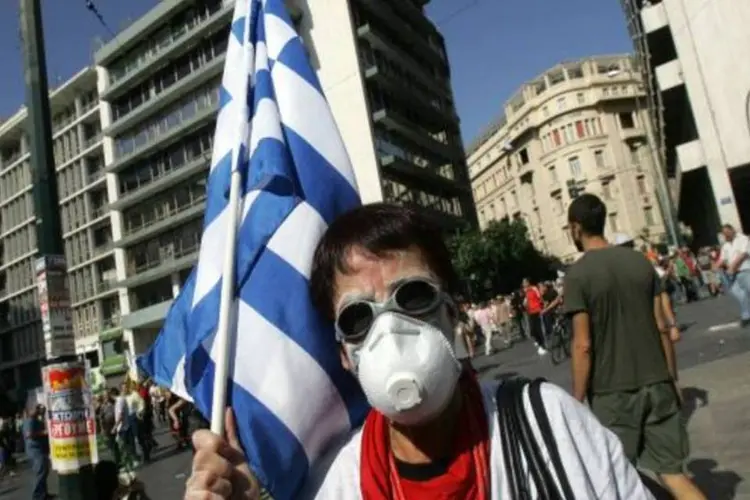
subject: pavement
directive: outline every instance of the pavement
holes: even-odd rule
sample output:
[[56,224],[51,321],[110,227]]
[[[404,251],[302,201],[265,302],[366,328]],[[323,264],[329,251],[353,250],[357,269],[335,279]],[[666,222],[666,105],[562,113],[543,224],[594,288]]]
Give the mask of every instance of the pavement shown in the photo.
[[[677,346],[680,381],[685,399],[685,415],[691,440],[691,457],[687,468],[710,500],[750,500],[750,433],[746,430],[750,425],[750,329],[741,329],[735,322],[738,310],[730,298],[720,297],[678,307],[677,316],[683,328],[683,337]],[[567,389],[571,388],[570,365],[566,362],[554,366],[548,356],[539,357],[530,342],[525,342],[487,356],[478,356],[473,363],[483,378],[499,380],[510,376],[543,377]],[[155,435],[161,445],[154,455],[155,461],[139,469],[138,474],[151,498],[170,500],[182,498],[192,455],[189,451],[175,452],[171,437],[161,428]],[[0,500],[25,500],[31,497],[31,475],[23,464],[18,477],[0,479]],[[50,477],[51,492],[55,491],[56,478]]]

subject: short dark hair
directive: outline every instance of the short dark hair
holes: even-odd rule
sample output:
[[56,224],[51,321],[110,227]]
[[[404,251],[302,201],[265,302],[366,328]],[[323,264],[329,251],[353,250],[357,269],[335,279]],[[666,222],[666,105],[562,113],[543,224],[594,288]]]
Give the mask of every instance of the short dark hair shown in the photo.
[[602,236],[604,233],[604,229],[606,221],[606,206],[599,197],[589,193],[586,193],[576,198],[570,205],[568,209],[568,220],[569,224],[576,223],[580,225],[583,232],[590,236]]
[[729,231],[733,231],[735,230],[732,224],[727,223],[722,225],[722,229],[731,230]]
[[338,217],[329,227],[318,244],[313,259],[310,281],[311,297],[316,308],[329,319],[334,319],[335,315],[333,300],[335,293],[335,272],[349,273],[346,261],[349,251],[354,247],[361,247],[377,256],[382,256],[389,252],[406,250],[412,247],[419,248],[428,266],[440,281],[445,291],[452,295],[458,291],[458,279],[451,261],[450,253],[438,227],[427,217],[416,209],[385,203],[374,203],[359,207]]

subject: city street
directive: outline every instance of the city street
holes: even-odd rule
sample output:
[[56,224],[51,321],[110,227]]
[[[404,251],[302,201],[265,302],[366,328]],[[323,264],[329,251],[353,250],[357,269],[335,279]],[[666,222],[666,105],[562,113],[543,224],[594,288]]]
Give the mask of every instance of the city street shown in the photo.
[[[750,363],[750,331],[731,324],[736,315],[734,304],[729,298],[718,298],[680,307],[677,316],[685,329],[678,347],[678,358],[681,371],[681,383],[686,402],[685,416],[688,420],[692,451],[689,469],[710,500],[750,499],[750,451],[750,434],[746,430],[750,413],[750,383],[747,376]],[[543,377],[570,389],[569,363],[553,366],[548,356],[539,357],[531,344],[526,342],[488,357],[478,357],[474,364],[484,379],[501,379],[511,376]],[[139,477],[144,481],[148,495],[153,498],[170,499],[181,498],[191,458],[190,452],[175,453],[169,436],[162,431],[157,437],[164,446],[157,453],[155,462],[139,470]],[[30,497],[30,474],[25,469],[18,478],[6,478],[0,481],[0,500],[24,500]]]

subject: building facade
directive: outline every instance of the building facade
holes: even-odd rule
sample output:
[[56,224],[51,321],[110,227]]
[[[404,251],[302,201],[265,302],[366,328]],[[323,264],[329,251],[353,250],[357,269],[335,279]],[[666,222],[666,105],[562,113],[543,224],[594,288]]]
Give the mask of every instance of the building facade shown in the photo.
[[[147,349],[156,337],[172,300],[177,296],[198,256],[205,202],[205,183],[210,160],[223,66],[234,2],[223,0],[164,0],[96,53],[107,189],[110,204],[121,329],[102,340],[105,360],[131,349],[138,353]],[[387,200],[420,206],[448,228],[474,221],[475,214],[453,100],[443,39],[423,13],[424,0],[356,0],[329,2],[289,2],[289,9],[308,50],[352,159],[363,201]]]
[[652,121],[659,150],[672,184],[672,195],[681,221],[691,229],[696,244],[715,244],[721,224],[727,223],[750,232],[750,132],[750,65],[738,61],[737,54],[750,46],[750,3],[730,0],[713,0],[709,3],[690,0],[621,0],[647,86]]
[[[95,367],[98,363],[98,339],[101,332],[120,321],[114,287],[115,271],[104,167],[96,73],[93,68],[86,68],[56,89],[50,95],[54,156],[57,171],[63,234],[69,274],[74,327],[77,351],[88,356]],[[37,254],[37,240],[26,109],[22,109],[0,124],[0,244],[2,259],[0,263],[0,384],[5,391],[22,391],[41,386],[40,362],[45,356],[45,348],[39,313],[34,264]]]
[[644,88],[639,71],[630,55],[595,57],[579,61],[562,63],[527,83],[505,104],[503,114],[469,149],[468,163],[480,226],[484,227],[491,221],[506,218],[525,220],[530,237],[538,249],[567,261],[574,259],[576,254],[567,223],[567,207],[576,191],[592,192],[604,200],[608,209],[607,233],[619,233],[656,242],[664,239],[664,227],[660,209],[655,196],[654,163],[648,138],[649,131]]

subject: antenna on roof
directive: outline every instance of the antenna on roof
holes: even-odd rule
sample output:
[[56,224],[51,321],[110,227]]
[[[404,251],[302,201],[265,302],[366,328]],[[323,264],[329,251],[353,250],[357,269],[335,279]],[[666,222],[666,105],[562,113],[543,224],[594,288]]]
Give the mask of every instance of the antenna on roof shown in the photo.
[[85,5],[88,10],[97,18],[100,23],[109,33],[113,38],[116,36],[115,34],[105,21],[102,15],[92,0],[85,0]]

